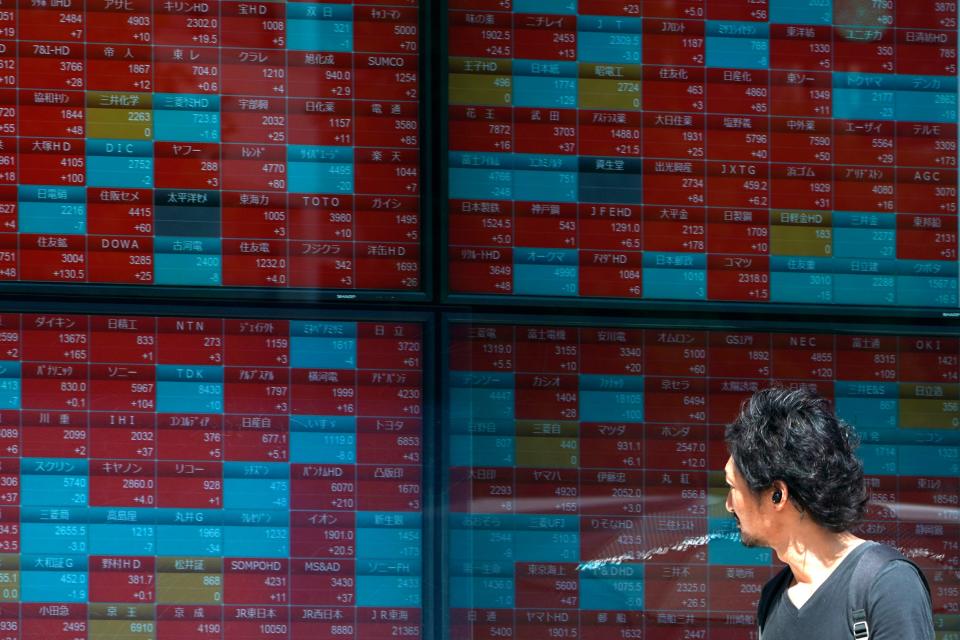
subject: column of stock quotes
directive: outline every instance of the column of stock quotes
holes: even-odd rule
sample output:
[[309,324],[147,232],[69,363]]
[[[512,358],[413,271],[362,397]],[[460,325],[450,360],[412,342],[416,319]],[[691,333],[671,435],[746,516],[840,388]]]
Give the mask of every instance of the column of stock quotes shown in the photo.
[[624,300],[656,299],[944,307],[957,307],[957,2],[930,0],[451,0],[449,12],[448,274],[450,292],[461,294],[588,297]]
[[422,325],[412,323],[24,314],[0,314],[0,640],[162,639],[368,639],[421,637],[422,542],[421,463]]
[[931,584],[937,640],[960,639],[960,339],[938,336],[747,332],[452,323],[449,341],[447,454],[448,636],[456,640],[578,638],[584,640],[742,640],[756,637],[755,613],[761,587],[779,567],[769,550],[743,548],[732,516],[726,510],[724,427],[753,390],[773,383],[809,387],[833,401],[838,413],[856,426],[872,499],[864,522],[855,528],[856,534],[900,547],[920,565]]
[[0,280],[243,287],[420,290],[418,6],[416,0],[293,2],[218,0],[3,0],[0,4]]

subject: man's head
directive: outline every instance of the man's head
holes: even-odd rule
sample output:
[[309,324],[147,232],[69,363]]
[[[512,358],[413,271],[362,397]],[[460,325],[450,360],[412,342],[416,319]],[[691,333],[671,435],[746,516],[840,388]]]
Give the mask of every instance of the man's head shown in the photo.
[[742,541],[749,546],[769,545],[768,532],[774,512],[781,512],[791,504],[800,515],[833,532],[846,531],[862,518],[868,498],[861,461],[853,454],[858,441],[852,428],[834,415],[827,401],[808,390],[773,387],[758,391],[742,405],[740,415],[726,428],[725,439],[730,455],[725,471],[730,490],[726,506],[740,522]]

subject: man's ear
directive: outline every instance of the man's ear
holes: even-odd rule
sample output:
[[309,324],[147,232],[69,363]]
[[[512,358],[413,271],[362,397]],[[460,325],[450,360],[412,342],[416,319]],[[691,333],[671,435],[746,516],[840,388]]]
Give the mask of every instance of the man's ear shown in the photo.
[[790,497],[788,485],[781,480],[774,481],[770,490],[770,499],[775,509],[782,509],[788,502]]

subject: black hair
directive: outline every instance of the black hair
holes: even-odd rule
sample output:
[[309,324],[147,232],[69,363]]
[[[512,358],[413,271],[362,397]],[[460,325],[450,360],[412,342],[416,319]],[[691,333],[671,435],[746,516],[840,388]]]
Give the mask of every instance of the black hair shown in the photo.
[[725,430],[726,444],[735,464],[752,492],[757,493],[769,488],[779,479],[787,485],[790,499],[818,523],[834,532],[846,531],[862,519],[868,499],[862,463],[854,453],[859,440],[853,428],[835,415],[828,401],[804,388],[771,387],[757,391],[741,407],[740,414]]

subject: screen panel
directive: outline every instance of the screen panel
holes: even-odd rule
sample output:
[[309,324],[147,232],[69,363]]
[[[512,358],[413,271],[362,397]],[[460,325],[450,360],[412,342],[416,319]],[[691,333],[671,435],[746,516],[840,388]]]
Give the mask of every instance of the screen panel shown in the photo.
[[294,2],[219,0],[185,3],[133,0],[7,2],[0,11],[0,282],[95,283],[204,287],[338,290],[342,292],[421,292],[420,154],[420,15],[417,0]]
[[448,136],[447,290],[453,300],[473,297],[589,299],[588,305],[665,300],[941,308],[957,307],[957,9],[954,3],[791,0],[619,0],[541,1],[451,0],[448,4]]
[[840,415],[857,427],[872,499],[866,516],[854,533],[900,547],[922,567],[932,587],[937,640],[957,638],[960,577],[960,385],[960,342],[956,336],[870,330],[836,334],[823,326],[799,331],[753,327],[691,330],[678,323],[661,327],[631,323],[572,323],[547,317],[506,319],[486,317],[452,319],[447,326],[445,412],[447,637],[456,639],[522,638],[755,639],[755,613],[761,587],[780,566],[769,550],[743,548],[735,523],[726,510],[724,427],[753,390],[774,383],[812,388],[832,401]]
[[280,638],[422,638],[423,496],[422,452],[424,324],[401,319],[309,319],[119,316],[46,313],[4,313],[0,323],[0,638]]

